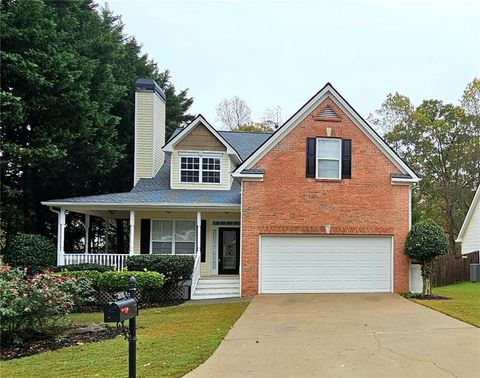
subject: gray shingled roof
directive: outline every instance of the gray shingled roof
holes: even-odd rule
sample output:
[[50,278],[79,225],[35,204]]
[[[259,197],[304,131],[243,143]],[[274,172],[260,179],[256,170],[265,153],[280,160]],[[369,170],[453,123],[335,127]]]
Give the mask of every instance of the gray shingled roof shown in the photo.
[[[130,192],[118,193],[53,200],[47,202],[52,203],[59,202],[71,204],[114,204],[118,205],[127,204],[145,204],[186,205],[191,204],[214,205],[241,205],[240,183],[236,180],[234,180],[230,190],[200,190],[170,189],[170,155],[166,154],[164,163],[156,176],[150,179],[142,178]],[[221,135],[237,152],[242,159],[245,159],[259,147],[263,142],[269,138],[271,134],[259,133],[240,132],[218,131]],[[170,139],[179,133],[182,129],[180,128],[175,130]]]
[[[271,133],[264,133],[242,132],[227,131],[217,130],[220,135],[236,150],[242,160],[246,159],[272,135]],[[172,134],[168,141],[170,141],[183,130],[183,128],[177,128]]]

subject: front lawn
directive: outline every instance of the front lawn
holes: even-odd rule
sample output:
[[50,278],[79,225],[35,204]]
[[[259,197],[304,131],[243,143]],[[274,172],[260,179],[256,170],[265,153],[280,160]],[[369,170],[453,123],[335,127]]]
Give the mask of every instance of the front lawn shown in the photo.
[[449,300],[424,300],[414,299],[414,301],[428,307],[478,327],[480,327],[480,282],[465,282],[441,287],[432,288],[432,294],[452,298]]
[[[175,307],[158,308],[141,310],[137,322],[137,376],[142,377],[154,377],[163,376],[178,377],[182,376],[203,362],[212,354],[228,331],[244,311],[248,304],[247,302],[232,303],[179,305]],[[116,377],[128,375],[128,342],[121,337],[115,339],[72,347],[0,363],[1,377]],[[73,322],[101,322],[104,314],[92,313],[90,314],[72,314],[70,317]]]

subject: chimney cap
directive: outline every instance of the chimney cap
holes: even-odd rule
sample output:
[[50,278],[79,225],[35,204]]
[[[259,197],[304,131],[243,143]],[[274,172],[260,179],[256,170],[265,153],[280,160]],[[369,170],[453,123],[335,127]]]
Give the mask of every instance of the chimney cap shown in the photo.
[[165,93],[155,81],[151,79],[150,79],[141,78],[136,80],[135,85],[135,91],[151,91],[157,93],[165,102],[166,98],[166,97]]

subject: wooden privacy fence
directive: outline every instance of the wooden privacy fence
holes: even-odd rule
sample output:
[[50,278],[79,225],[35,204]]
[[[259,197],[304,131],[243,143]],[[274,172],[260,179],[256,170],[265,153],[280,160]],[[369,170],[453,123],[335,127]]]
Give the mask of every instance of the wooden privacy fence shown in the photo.
[[479,263],[479,252],[473,252],[462,256],[467,258],[457,258],[451,255],[442,256],[438,257],[435,263],[435,272],[432,284],[435,287],[462,282],[470,280],[470,264],[475,263]]

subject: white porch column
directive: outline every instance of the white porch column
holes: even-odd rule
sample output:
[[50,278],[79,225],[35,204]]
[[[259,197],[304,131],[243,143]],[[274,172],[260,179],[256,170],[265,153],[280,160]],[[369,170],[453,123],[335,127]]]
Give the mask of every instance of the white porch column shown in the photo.
[[109,241],[109,228],[110,220],[109,218],[105,218],[105,253],[108,253]]
[[85,248],[84,253],[87,254],[89,253],[90,232],[90,216],[89,214],[85,214]]
[[64,265],[65,261],[64,256],[64,246],[65,228],[66,224],[65,209],[62,208],[58,214],[58,222],[57,245],[57,265],[59,266]]
[[197,253],[199,257],[201,253],[201,212],[199,211],[197,211],[196,223],[197,233],[197,242],[196,255]]
[[135,221],[135,211],[133,210],[130,211],[129,232],[130,230],[129,239],[129,254],[130,256],[134,255],[134,241]]

